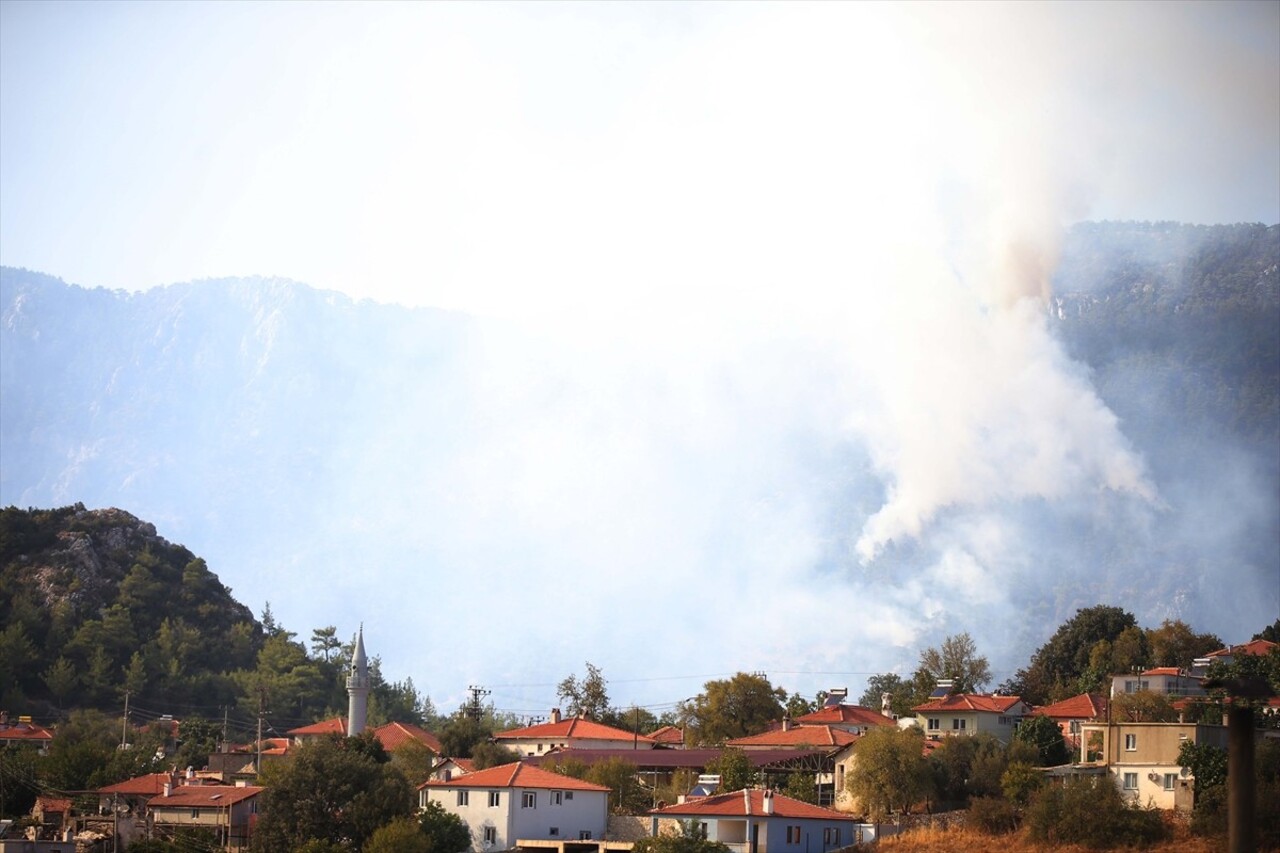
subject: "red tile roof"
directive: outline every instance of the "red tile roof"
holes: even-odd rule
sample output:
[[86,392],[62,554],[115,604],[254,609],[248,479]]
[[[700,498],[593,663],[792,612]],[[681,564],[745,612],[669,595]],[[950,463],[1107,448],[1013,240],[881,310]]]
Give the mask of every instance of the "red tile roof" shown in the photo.
[[[653,810],[649,814],[665,816],[705,816],[728,817],[765,816],[764,791],[756,789],[732,792],[688,800],[684,803]],[[858,819],[852,815],[813,805],[779,794],[774,792],[772,816],[782,818],[807,819],[854,822]]]
[[374,734],[388,752],[408,741],[417,741],[438,755],[442,753],[443,749],[438,739],[429,732],[415,725],[401,722],[391,722],[372,730]]
[[1140,675],[1155,675],[1176,676],[1184,674],[1178,667],[1158,667],[1143,671]]
[[1031,714],[1046,716],[1056,719],[1070,719],[1087,720],[1100,719],[1106,716],[1107,699],[1100,694],[1082,694],[1048,705],[1035,708]]
[[151,810],[168,807],[177,808],[224,807],[255,796],[265,789],[259,786],[193,785],[174,788],[169,796],[154,797],[148,805]]
[[879,712],[862,706],[841,704],[836,704],[795,718],[794,722],[803,725],[827,725],[843,723],[868,726],[875,725],[895,725],[894,721]]
[[432,787],[455,788],[459,787],[476,788],[526,788],[609,792],[609,788],[521,763],[515,762],[472,772],[447,781],[429,780],[420,785],[419,789]]
[[580,717],[572,717],[556,722],[548,722],[528,727],[501,732],[494,735],[495,740],[524,739],[569,739],[636,741],[651,745],[655,742],[648,736],[640,735]]
[[1206,657],[1224,657],[1242,654],[1261,656],[1268,655],[1272,649],[1276,647],[1276,643],[1262,639],[1258,639],[1242,644],[1229,647],[1209,653]]
[[41,795],[36,797],[35,809],[42,813],[61,812],[65,813],[70,811],[72,807],[72,801],[67,798],[61,798]]
[[856,741],[859,737],[844,730],[827,725],[797,726],[785,731],[780,729],[759,734],[730,740],[726,742],[726,746],[741,747],[755,746],[781,748],[789,747],[798,748],[840,747]]
[[345,717],[337,717],[289,730],[285,733],[291,736],[315,736],[329,734],[338,734],[345,735],[347,731],[347,722]]
[[34,723],[24,721],[0,723],[0,740],[21,741],[35,743],[47,742],[52,740],[54,735],[49,729]]
[[165,783],[175,783],[174,777],[168,773],[153,773],[133,778],[97,789],[98,794],[117,794],[139,796],[156,796],[162,794]]
[[923,712],[930,711],[954,711],[958,712],[973,711],[1004,713],[1022,701],[1021,697],[977,694],[956,694],[938,698],[912,708],[913,711]]
[[684,744],[684,731],[676,726],[666,725],[648,734],[648,738],[660,744]]

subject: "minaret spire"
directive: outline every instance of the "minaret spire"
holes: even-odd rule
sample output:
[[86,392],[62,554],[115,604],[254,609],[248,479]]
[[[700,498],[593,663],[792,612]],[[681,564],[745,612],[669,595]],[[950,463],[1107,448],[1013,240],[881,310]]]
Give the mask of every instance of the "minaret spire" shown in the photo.
[[363,627],[362,622],[355,641],[350,673],[347,679],[347,688],[349,696],[348,721],[348,737],[360,734],[366,728],[368,697],[370,688],[367,661],[363,640]]

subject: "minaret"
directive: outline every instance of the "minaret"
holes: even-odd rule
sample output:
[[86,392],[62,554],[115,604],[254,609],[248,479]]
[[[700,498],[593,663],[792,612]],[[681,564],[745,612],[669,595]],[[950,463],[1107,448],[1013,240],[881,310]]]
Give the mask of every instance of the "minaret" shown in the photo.
[[349,696],[348,723],[348,737],[360,734],[366,727],[368,696],[370,685],[366,655],[363,642],[363,629],[362,624],[356,637],[350,673],[347,679],[347,688]]

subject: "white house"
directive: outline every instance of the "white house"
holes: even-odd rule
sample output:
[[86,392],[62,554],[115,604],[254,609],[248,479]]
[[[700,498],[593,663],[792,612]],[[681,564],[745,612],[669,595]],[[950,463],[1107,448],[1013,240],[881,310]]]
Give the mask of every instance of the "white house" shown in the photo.
[[513,849],[520,840],[559,841],[598,840],[604,838],[608,824],[608,788],[516,762],[441,780],[428,780],[419,787],[419,804],[424,810],[428,802],[438,803],[447,811],[460,817],[471,830],[473,851],[497,851]]
[[653,833],[657,834],[658,818],[671,818],[695,822],[709,840],[726,844],[733,853],[823,853],[873,839],[871,827],[863,825],[851,815],[802,802],[767,790],[746,789],[728,793],[691,799],[683,803],[651,811],[654,818]]
[[1146,670],[1136,674],[1116,675],[1112,677],[1111,697],[1115,698],[1118,694],[1130,694],[1145,691],[1176,697],[1201,696],[1206,694],[1202,679],[1176,667],[1159,667]]
[[968,735],[991,733],[1006,744],[1010,742],[1014,731],[1022,718],[1031,713],[1032,707],[1016,696],[1010,696],[962,693],[931,698],[928,702],[911,708],[927,737],[934,739],[945,736]]

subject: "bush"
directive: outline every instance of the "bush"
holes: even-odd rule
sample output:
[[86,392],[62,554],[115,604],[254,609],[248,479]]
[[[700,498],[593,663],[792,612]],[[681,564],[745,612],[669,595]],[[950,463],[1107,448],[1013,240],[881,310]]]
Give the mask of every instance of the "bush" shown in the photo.
[[1014,832],[1020,823],[1016,805],[1006,800],[988,797],[978,797],[971,800],[967,818],[968,825],[990,835],[1000,835]]
[[1075,843],[1094,849],[1107,849],[1123,846],[1143,847],[1168,838],[1169,831],[1158,810],[1143,808],[1125,801],[1111,779],[1107,777],[1081,777],[1068,780],[1063,786],[1052,785],[1041,790],[1032,800],[1024,818],[1032,841],[1051,843]]

